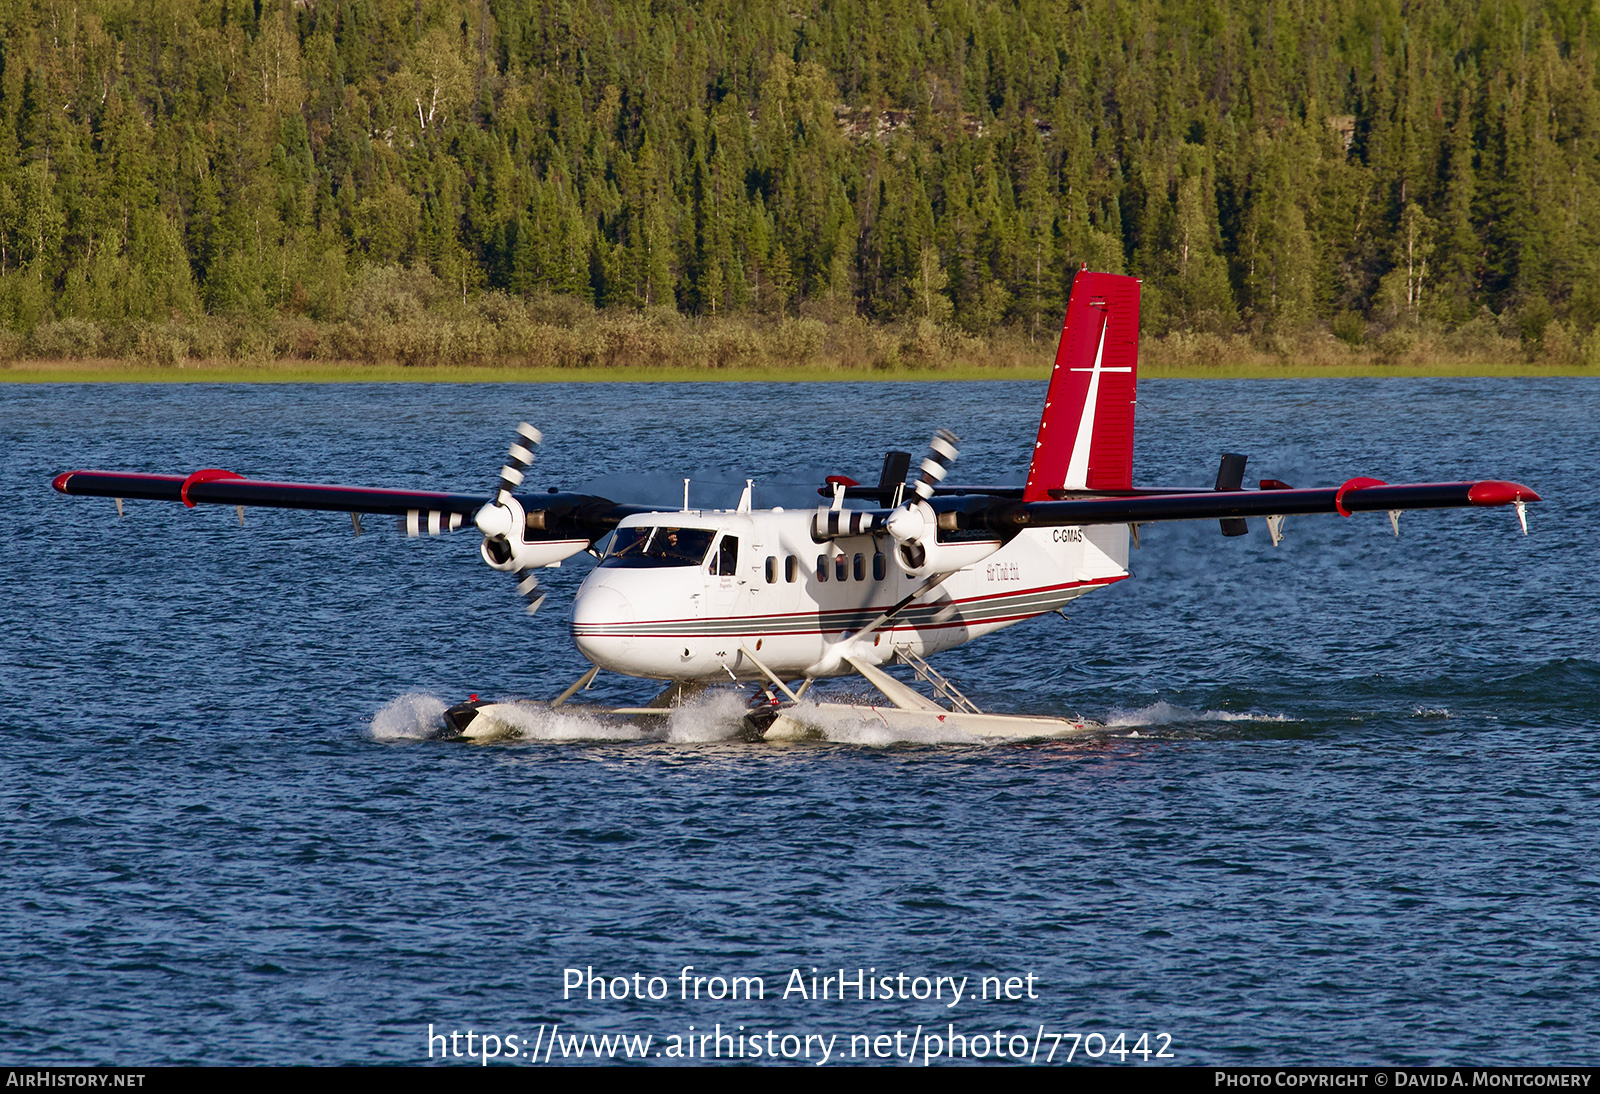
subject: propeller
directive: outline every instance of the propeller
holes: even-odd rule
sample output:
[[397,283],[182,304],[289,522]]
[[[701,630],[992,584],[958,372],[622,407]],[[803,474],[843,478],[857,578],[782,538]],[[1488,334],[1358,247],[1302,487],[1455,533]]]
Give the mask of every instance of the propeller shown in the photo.
[[[935,546],[938,517],[930,503],[936,485],[946,478],[959,453],[956,434],[942,428],[935,430],[917,480],[912,485],[913,493],[887,515],[881,526],[897,543],[896,555],[903,570],[910,576],[927,579],[913,592],[865,626],[826,644],[822,658],[806,670],[808,676],[835,673],[852,648],[927,594],[938,590],[950,573],[934,572],[941,555],[928,549]],[[931,603],[942,604],[933,615],[933,622],[943,624],[959,610],[946,592]],[[834,518],[844,497],[844,486],[836,484]],[[884,477],[879,486],[887,486],[891,463],[886,459]],[[899,468],[902,477],[909,462],[908,458]],[[819,510],[818,525],[829,512]],[[952,569],[960,569],[963,562],[958,560]]]
[[937,518],[929,502],[937,485],[945,479],[959,454],[956,444],[959,438],[949,430],[941,428],[936,430],[930,441],[928,454],[921,463],[921,472],[912,487],[916,499],[908,499],[893,511],[885,521],[885,528],[900,545],[901,560],[909,572],[922,569],[927,560],[926,539],[935,533]]
[[[502,467],[500,482],[494,500],[480,509],[474,520],[484,537],[480,553],[492,568],[515,574],[521,573],[528,567],[518,559],[512,540],[513,534],[520,539],[526,516],[521,505],[514,497],[513,490],[524,482],[526,471],[534,459],[534,449],[542,443],[542,433],[529,423],[521,422],[509,447],[507,463]],[[534,614],[546,598],[535,575],[529,573],[518,581],[518,593],[526,600],[528,614]]]

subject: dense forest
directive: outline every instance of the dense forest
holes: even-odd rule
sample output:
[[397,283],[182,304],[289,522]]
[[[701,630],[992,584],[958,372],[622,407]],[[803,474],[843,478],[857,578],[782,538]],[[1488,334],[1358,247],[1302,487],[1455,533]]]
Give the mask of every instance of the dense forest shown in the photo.
[[709,365],[753,356],[797,360],[856,340],[874,360],[1051,338],[1078,264],[1144,277],[1143,328],[1154,342],[1411,346],[1478,337],[1551,361],[1600,358],[1600,22],[1590,0],[344,0],[0,0],[0,356],[146,356],[162,361],[257,354],[412,362],[453,358],[559,363],[672,358],[688,331]]

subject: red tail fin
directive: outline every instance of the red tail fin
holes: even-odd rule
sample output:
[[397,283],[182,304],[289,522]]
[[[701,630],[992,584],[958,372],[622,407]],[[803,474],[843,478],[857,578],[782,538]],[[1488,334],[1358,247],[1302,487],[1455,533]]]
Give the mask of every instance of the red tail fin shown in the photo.
[[1084,271],[1075,276],[1024,494],[1024,501],[1047,500],[1053,492],[1129,489],[1132,484],[1133,421],[1136,386],[1140,288],[1139,278]]

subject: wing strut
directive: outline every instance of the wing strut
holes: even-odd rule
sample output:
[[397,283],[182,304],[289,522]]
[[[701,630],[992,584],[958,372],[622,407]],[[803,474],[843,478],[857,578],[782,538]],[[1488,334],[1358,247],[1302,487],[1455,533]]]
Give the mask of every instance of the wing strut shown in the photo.
[[840,644],[857,641],[873,633],[896,616],[915,601],[941,584],[951,575],[947,573],[938,573],[933,575],[915,590],[858,631],[843,637],[839,640]]

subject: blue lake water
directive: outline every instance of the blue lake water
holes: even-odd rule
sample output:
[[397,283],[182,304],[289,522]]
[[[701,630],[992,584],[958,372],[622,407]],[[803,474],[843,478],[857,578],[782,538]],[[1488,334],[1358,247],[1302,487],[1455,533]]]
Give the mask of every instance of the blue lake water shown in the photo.
[[[488,492],[518,419],[547,434],[530,482],[671,501],[690,475],[696,504],[731,505],[750,476],[761,504],[811,504],[824,474],[872,478],[890,446],[921,452],[936,425],[962,435],[958,480],[1019,478],[1037,421],[1044,384],[13,386],[0,390],[0,473],[6,492],[0,613],[0,1045],[9,1064],[423,1063],[430,1030],[487,1033],[520,1057],[550,1033],[650,1035],[660,1063],[714,1029],[786,1056],[785,1038],[834,1037],[831,1063],[889,1037],[969,1054],[1077,1048],[1074,1062],[1118,1062],[1113,1037],[1179,1064],[1593,1064],[1600,937],[1600,620],[1593,585],[1600,384],[1567,378],[1141,383],[1135,481],[1209,485],[1221,451],[1249,452],[1248,475],[1310,486],[1367,474],[1393,482],[1507,477],[1540,491],[1525,538],[1510,510],[1406,514],[1397,540],[1383,515],[1291,519],[1276,550],[1262,528],[1225,540],[1213,523],[1145,528],[1130,580],[935,660],[983,709],[1086,715],[1107,731],[1073,742],[888,741],[865,735],[787,746],[739,743],[716,705],[649,739],[585,740],[582,724],[553,723],[536,739],[476,747],[417,739],[440,704],[467,696],[549,696],[582,673],[563,615],[585,566],[550,571],[551,600],[528,620],[511,582],[478,561],[476,534],[407,541],[378,519],[357,539],[342,515],[208,509],[56,496],[49,477],[73,467],[183,472],[218,465],[253,477]],[[783,996],[812,971],[894,979],[892,998]],[[645,987],[644,1000],[564,991],[564,969],[589,969]],[[594,698],[641,702],[647,684],[602,675]],[[735,976],[762,978],[764,999],[709,998]]]

